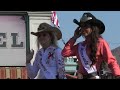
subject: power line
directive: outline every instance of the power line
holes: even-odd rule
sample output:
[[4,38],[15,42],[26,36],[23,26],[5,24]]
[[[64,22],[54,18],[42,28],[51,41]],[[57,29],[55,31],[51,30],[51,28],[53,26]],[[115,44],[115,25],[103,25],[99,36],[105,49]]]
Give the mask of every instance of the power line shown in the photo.
[[120,42],[116,43],[117,42],[107,42],[110,44],[120,44]]

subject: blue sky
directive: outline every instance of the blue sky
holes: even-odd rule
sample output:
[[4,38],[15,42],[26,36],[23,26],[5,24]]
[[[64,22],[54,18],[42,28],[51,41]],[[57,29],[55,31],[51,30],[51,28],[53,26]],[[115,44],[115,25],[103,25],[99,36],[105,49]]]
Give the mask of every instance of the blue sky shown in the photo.
[[[120,46],[120,11],[56,11],[57,13],[58,18],[60,26],[60,27],[62,34],[63,37],[62,37],[65,42],[67,42],[74,34],[74,30],[75,30],[77,26],[74,22],[73,24],[73,19],[77,19],[79,21],[84,12],[90,12],[99,19],[103,21],[105,25],[106,26],[105,31],[102,35],[104,39],[108,42],[111,50],[119,46]],[[62,41],[63,40],[59,40],[59,45],[62,49],[64,46],[64,45]],[[78,42],[84,40],[81,36],[77,41]]]

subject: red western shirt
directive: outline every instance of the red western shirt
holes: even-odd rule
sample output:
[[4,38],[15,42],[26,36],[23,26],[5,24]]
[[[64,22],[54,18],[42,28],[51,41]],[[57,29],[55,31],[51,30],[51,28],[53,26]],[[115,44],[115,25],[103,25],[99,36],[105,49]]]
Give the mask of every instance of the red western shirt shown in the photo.
[[[112,72],[114,76],[120,75],[120,68],[118,64],[116,59],[115,58],[112,54],[108,44],[101,36],[99,39],[99,43],[97,45],[97,52],[96,57],[97,61],[95,65],[96,65],[97,71],[101,70],[100,69],[101,62],[104,60],[107,62],[108,66]],[[87,73],[87,72],[84,68],[82,64],[79,56],[78,47],[79,44],[74,45],[76,41],[72,38],[66,43],[66,44],[62,51],[62,55],[65,57],[73,56],[77,56],[78,60],[78,63],[79,67],[78,72],[82,73],[84,75],[88,74]],[[87,51],[88,56],[90,55],[90,51],[88,48]],[[81,42],[84,44],[87,42],[85,41]]]

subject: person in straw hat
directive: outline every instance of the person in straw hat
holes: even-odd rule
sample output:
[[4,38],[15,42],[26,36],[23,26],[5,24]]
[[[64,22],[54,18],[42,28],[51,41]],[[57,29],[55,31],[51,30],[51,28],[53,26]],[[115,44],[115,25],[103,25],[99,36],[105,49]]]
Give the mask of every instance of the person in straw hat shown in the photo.
[[[57,28],[52,26],[47,23],[41,23],[38,28],[38,31],[36,32],[31,32],[31,34],[37,36],[38,50],[36,54],[35,60],[34,61],[32,66],[31,63],[30,64],[32,57],[33,59],[34,50],[30,53],[27,55],[26,64],[28,75],[28,77],[32,79],[36,77],[39,70],[40,70],[40,71],[39,75],[40,79],[65,79],[65,74],[64,59],[62,55],[61,56],[61,51],[62,49],[58,47],[57,42],[58,39],[59,41],[62,37],[62,34],[60,30]],[[40,48],[40,46],[41,44],[42,48]]]
[[[72,56],[77,56],[78,60],[79,69],[78,70],[78,78],[81,79],[100,79],[98,72],[100,71],[100,66],[103,60],[104,61],[108,64],[108,65],[113,75],[117,78],[119,78],[120,76],[120,68],[118,64],[116,59],[115,58],[112,54],[109,46],[106,40],[104,40],[101,34],[103,34],[105,30],[105,26],[103,22],[95,17],[95,16],[88,12],[85,12],[82,16],[80,20],[80,22],[75,19],[74,20],[74,24],[75,22],[78,26],[74,33],[74,35],[65,45],[65,46],[62,51],[62,55],[65,57]],[[76,39],[82,36],[85,40],[81,42],[80,42],[75,45]]]

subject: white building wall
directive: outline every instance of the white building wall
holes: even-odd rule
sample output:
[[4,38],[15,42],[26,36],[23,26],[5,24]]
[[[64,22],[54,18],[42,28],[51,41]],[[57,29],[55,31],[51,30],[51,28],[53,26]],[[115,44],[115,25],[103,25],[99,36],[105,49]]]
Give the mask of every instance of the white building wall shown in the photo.
[[[30,25],[29,30],[30,30],[29,33],[33,32],[37,32],[37,29],[40,23],[46,22],[50,24],[51,24],[51,19],[50,21],[51,16],[51,12],[49,11],[43,11],[39,12],[28,12],[29,18],[29,27]],[[31,34],[29,34],[30,36],[30,50],[33,49],[35,54],[34,55],[32,61],[34,61],[36,52],[37,52],[37,43],[36,38],[37,40],[36,36],[35,36]]]

